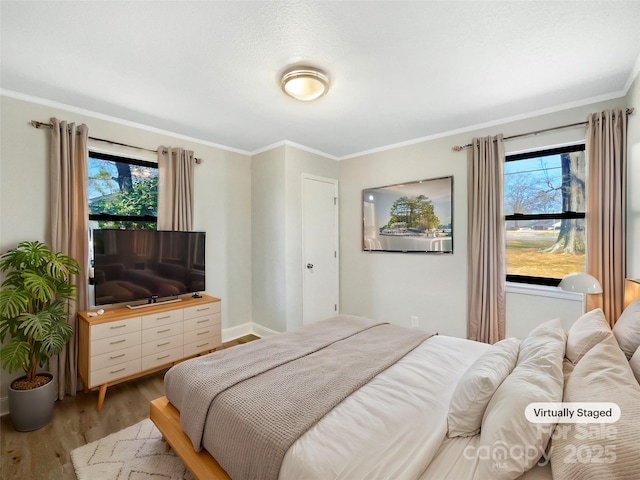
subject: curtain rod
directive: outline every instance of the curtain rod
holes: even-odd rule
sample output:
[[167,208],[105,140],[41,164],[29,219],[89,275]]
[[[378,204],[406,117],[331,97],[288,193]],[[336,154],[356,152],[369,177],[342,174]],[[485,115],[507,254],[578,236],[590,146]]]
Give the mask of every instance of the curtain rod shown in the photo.
[[[528,136],[538,135],[538,134],[556,130],[574,127],[579,126],[587,125],[589,123],[586,121],[581,122],[553,127],[536,131],[513,135],[503,138],[504,141],[512,139],[517,138]],[[457,151],[461,151],[472,147],[472,144],[467,144],[465,145],[452,147],[452,150]],[[634,108],[628,108],[624,111],[626,115],[630,115],[634,113]]]
[[[155,153],[158,151],[142,147],[135,146],[127,144],[104,139],[90,136],[88,138],[92,140],[97,141],[103,142],[115,145],[127,147],[145,151]],[[53,128],[53,124],[32,120],[30,123],[32,126],[38,129],[43,128],[47,128],[49,129]],[[195,158],[195,163],[199,164],[203,161],[199,158]],[[163,153],[167,153],[164,150]]]

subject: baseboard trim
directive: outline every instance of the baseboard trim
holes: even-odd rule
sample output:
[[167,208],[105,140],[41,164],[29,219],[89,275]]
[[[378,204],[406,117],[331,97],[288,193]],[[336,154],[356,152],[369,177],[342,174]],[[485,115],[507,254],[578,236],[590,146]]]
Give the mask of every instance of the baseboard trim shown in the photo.
[[0,398],[0,416],[3,416],[9,413],[8,397],[4,397]]
[[222,330],[222,342],[225,343],[233,340],[253,333],[252,328],[252,322],[247,322],[247,323],[240,325],[228,328]]
[[257,336],[262,337],[260,338],[265,337],[281,333],[263,326],[252,322],[252,333]]

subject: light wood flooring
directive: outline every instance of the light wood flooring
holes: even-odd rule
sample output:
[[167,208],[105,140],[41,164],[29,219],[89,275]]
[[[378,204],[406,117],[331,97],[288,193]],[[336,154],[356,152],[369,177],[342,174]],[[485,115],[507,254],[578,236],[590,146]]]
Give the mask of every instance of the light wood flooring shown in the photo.
[[[87,393],[79,392],[76,397],[68,397],[55,403],[52,421],[46,426],[34,432],[18,432],[14,431],[9,414],[0,418],[0,442],[2,461],[0,472],[0,479],[43,480],[77,480],[71,461],[70,452],[74,449],[139,422],[149,416],[149,401],[164,395],[164,370],[153,374],[108,388],[103,408],[99,413],[95,409],[98,395],[97,391]],[[250,335],[222,345],[226,348],[258,338]]]

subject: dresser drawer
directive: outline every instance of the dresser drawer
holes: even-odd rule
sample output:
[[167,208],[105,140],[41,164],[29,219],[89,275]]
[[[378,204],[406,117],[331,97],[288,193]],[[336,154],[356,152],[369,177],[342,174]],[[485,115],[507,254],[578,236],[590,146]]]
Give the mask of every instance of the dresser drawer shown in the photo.
[[131,375],[135,375],[141,371],[141,359],[137,358],[128,362],[119,364],[98,370],[91,373],[91,381],[89,387],[90,388],[100,385],[106,384]]
[[93,325],[90,330],[91,340],[92,341],[98,340],[118,335],[122,335],[136,331],[140,331],[141,327],[141,317],[122,320]]
[[213,335],[215,336],[202,338],[197,341],[190,343],[185,343],[184,348],[184,357],[189,357],[204,352],[215,349],[221,345],[221,337],[218,335]]
[[177,335],[172,337],[164,338],[155,341],[144,343],[142,345],[142,357],[146,356],[156,354],[160,352],[172,349],[183,345],[183,335]]
[[158,326],[161,326],[183,321],[183,312],[182,308],[177,310],[167,311],[160,313],[148,315],[144,315],[142,318],[142,329],[154,328]]
[[128,362],[133,360],[140,359],[141,355],[139,346],[137,345],[131,347],[99,355],[92,356],[90,363],[90,368],[92,372],[113,366],[119,364]]
[[221,302],[217,301],[219,302],[215,302],[188,307],[183,309],[184,313],[184,318],[185,320],[206,315],[213,313],[221,313]]
[[182,322],[181,323],[177,323],[160,326],[154,328],[146,329],[142,331],[142,343],[153,342],[161,339],[178,335],[183,333],[184,326]]
[[204,328],[187,332],[184,333],[184,343],[186,344],[196,342],[200,340],[213,338],[213,337],[221,334],[219,327],[207,327]]
[[209,313],[204,316],[187,319],[185,319],[184,324],[184,332],[200,329],[207,327],[215,327],[219,329],[221,324],[221,313]]
[[91,342],[91,357],[120,350],[134,346],[140,346],[141,340],[141,333],[139,330],[134,332],[123,335],[114,336],[97,340]]
[[174,362],[183,358],[183,349],[182,344],[181,346],[162,352],[142,357],[142,371],[147,370],[155,368],[162,365]]

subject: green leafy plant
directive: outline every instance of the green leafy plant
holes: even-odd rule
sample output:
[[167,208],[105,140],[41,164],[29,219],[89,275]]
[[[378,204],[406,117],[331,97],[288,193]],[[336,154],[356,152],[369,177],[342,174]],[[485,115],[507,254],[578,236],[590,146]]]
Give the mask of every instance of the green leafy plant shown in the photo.
[[6,272],[6,276],[0,287],[0,342],[4,343],[5,337],[9,336],[10,340],[0,350],[0,362],[3,368],[11,372],[22,369],[26,374],[28,382],[35,382],[38,366],[44,366],[50,357],[59,353],[74,333],[68,322],[68,301],[76,298],[76,286],[69,282],[70,276],[79,273],[79,266],[76,260],[59,252],[52,252],[44,243],[36,242],[20,242],[17,248],[0,256],[0,272]]

